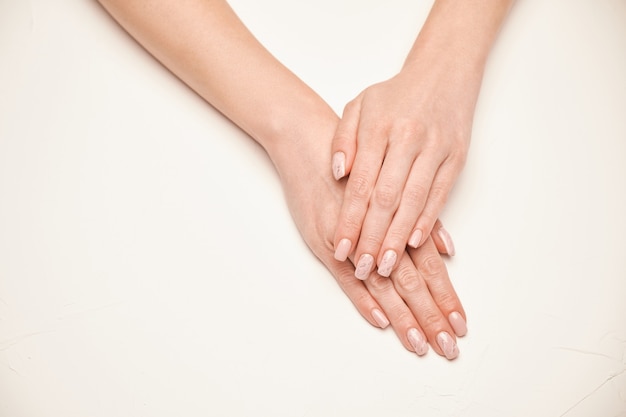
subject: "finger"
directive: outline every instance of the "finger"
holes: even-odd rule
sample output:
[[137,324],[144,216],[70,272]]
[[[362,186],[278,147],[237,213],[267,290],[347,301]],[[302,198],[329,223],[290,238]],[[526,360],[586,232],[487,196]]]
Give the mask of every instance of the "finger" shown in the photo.
[[[437,219],[433,228],[430,235],[437,249],[440,254],[448,254],[447,251],[446,245],[442,239],[439,233],[439,229],[443,227],[442,222],[438,219]],[[451,237],[449,241],[452,241]],[[447,234],[447,230],[445,233]]]
[[[403,252],[408,242],[413,244],[424,239],[419,233],[413,232],[417,219],[425,204],[433,180],[438,169],[441,160],[439,156],[429,152],[424,152],[417,157],[411,168],[403,190],[399,206],[390,223],[385,228],[383,241],[377,254],[377,259],[380,266],[379,273],[388,277],[395,266],[387,262],[390,254],[399,254]],[[362,241],[365,233],[370,233],[364,226],[361,236]],[[368,211],[366,220],[369,220],[370,212]]]
[[345,106],[342,117],[338,124],[331,146],[332,164],[332,170],[335,180],[338,180],[350,173],[356,152],[357,148],[357,138],[360,115],[361,103],[360,96]]
[[[372,273],[364,282],[365,286],[381,306],[389,319],[396,334],[406,349],[413,351],[420,356],[426,354],[428,350],[428,345],[427,340],[418,322],[413,314],[402,298],[396,290],[391,280],[376,273]],[[353,278],[354,281],[361,282],[357,280]]]
[[[446,315],[446,311],[442,311],[431,291],[426,278],[431,279],[433,275],[438,276],[442,274],[447,275],[444,265],[431,240],[429,244],[415,251],[412,258],[405,252],[398,267],[391,275],[395,287],[415,316],[434,350],[439,354],[451,360],[457,357],[459,352],[456,342],[455,333]],[[445,295],[438,294],[438,298],[445,298]],[[456,297],[454,291],[452,297]]]
[[[368,140],[367,135],[363,141],[359,141],[359,151],[355,158],[351,173],[346,184],[345,192],[334,239],[335,259],[343,262],[356,246],[369,203],[370,197],[376,181],[384,157],[385,149],[384,141]],[[371,257],[369,266],[373,266],[375,259]]]
[[385,314],[383,309],[372,296],[362,282],[354,278],[354,268],[351,262],[340,262],[333,259],[327,259],[323,262],[335,278],[341,288],[348,297],[359,312],[371,325],[384,329],[390,324],[389,320]]
[[447,319],[456,336],[462,337],[467,333],[466,316],[464,309],[458,296],[453,286],[442,258],[436,253],[433,241],[429,238],[421,248],[408,250],[409,254],[420,274],[426,282],[432,297],[439,309]]
[[[415,224],[415,230],[420,230],[424,236],[430,235],[436,221],[447,201],[448,196],[457,177],[461,169],[461,165],[450,161],[445,161],[441,166],[434,179],[425,205]],[[451,256],[455,256],[455,248],[451,238],[444,227],[437,228],[437,233],[446,248],[446,253]]]
[[396,249],[379,257],[379,252],[387,231],[395,213],[399,206],[405,184],[413,163],[412,159],[407,157],[408,152],[403,146],[390,147],[387,153],[371,196],[355,253],[357,278],[364,280],[371,270],[364,269],[363,263],[377,258],[378,274],[388,277],[397,259],[397,254],[403,253],[403,247],[393,248]]

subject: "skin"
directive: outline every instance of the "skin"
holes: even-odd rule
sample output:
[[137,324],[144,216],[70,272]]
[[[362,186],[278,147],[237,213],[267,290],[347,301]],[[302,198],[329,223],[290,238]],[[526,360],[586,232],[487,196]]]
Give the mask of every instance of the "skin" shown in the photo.
[[[373,273],[366,282],[355,279],[353,263],[334,260],[333,237],[345,189],[345,183],[335,181],[326,168],[330,163],[329,149],[339,119],[331,109],[317,94],[273,57],[249,32],[224,0],[155,0],[148,2],[137,0],[99,0],[105,9],[139,42],[161,62],[202,97],[244,130],[266,150],[280,175],[289,207],[300,232],[315,255],[324,263],[361,314],[372,325],[383,328],[390,324],[406,348],[424,355],[426,341],[441,355],[453,360],[458,353],[454,328],[448,317],[455,311],[465,323],[465,312],[450,282],[445,266],[436,248],[444,246],[440,240],[428,239],[421,249],[404,251],[390,280]],[[442,350],[441,335],[448,335],[448,348]],[[465,333],[457,327],[457,336]]]
[[[473,116],[487,57],[501,25],[512,4],[513,0],[436,0],[427,19],[400,72],[390,79],[367,88],[346,106],[332,143],[332,172],[337,180],[349,174],[345,196],[333,242],[337,259],[342,260],[348,252],[353,254],[359,265],[364,266],[362,280],[377,264],[379,274],[388,275],[397,265],[392,262],[407,244],[417,247],[425,243],[465,162],[470,140]],[[436,228],[435,232],[446,242],[449,254],[454,255],[454,248],[445,229]]]

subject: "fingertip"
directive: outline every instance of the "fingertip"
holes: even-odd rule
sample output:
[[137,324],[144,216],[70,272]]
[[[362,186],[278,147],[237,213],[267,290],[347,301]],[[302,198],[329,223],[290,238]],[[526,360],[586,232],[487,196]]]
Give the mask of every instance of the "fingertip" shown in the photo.
[[379,309],[375,308],[371,310],[372,317],[381,329],[388,327],[390,323],[388,319],[384,313]]
[[345,176],[346,172],[346,156],[344,152],[338,151],[333,154],[332,159],[332,170],[335,180],[339,180]]
[[466,322],[462,315],[458,312],[454,311],[448,315],[448,320],[454,331],[457,337],[462,337],[466,335],[468,330]]
[[408,242],[408,245],[414,248],[418,248],[421,242],[423,235],[423,233],[421,229],[415,229],[411,235]]
[[351,240],[344,238],[339,241],[334,253],[334,257],[337,261],[341,261],[341,262],[345,261],[348,257],[350,253],[352,245]]
[[456,252],[455,250],[455,246],[451,237],[447,230],[446,230],[443,226],[438,229],[437,233],[441,240],[445,248],[445,252],[450,256],[454,256]]
[[459,350],[456,342],[454,338],[446,331],[442,331],[436,337],[439,347],[442,351],[447,359],[450,360],[456,359],[459,355]]
[[410,328],[407,333],[407,338],[409,342],[418,356],[424,356],[428,351],[428,345],[424,336],[415,328]]
[[397,255],[395,251],[390,249],[384,253],[377,272],[380,275],[384,277],[389,277],[392,271],[392,270],[396,263],[397,259]]

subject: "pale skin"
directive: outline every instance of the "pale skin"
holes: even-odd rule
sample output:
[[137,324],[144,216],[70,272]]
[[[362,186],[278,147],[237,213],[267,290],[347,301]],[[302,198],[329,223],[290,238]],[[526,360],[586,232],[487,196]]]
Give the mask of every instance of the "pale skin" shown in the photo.
[[397,265],[398,256],[406,246],[418,247],[425,243],[432,231],[444,241],[448,254],[454,255],[455,249],[447,231],[441,227],[434,227],[450,191],[464,164],[469,146],[474,111],[488,54],[513,0],[436,0],[400,72],[389,80],[368,87],[346,106],[332,143],[332,171],[336,180],[350,174],[334,238],[335,258],[344,261],[351,253],[357,262],[356,277],[364,280],[377,265],[379,275],[388,276]]
[[361,314],[372,325],[383,328],[391,325],[404,346],[420,355],[426,354],[429,345],[440,355],[452,360],[460,354],[455,339],[467,331],[465,313],[437,249],[444,250],[446,244],[437,236],[427,239],[419,249],[401,250],[397,267],[388,280],[373,272],[365,282],[354,278],[355,269],[352,263],[338,261],[334,258],[333,237],[344,193],[345,184],[335,181],[327,168],[331,162],[328,151],[339,119],[320,97],[272,56],[252,35],[224,0],[100,0],[100,2],[123,27],[162,63],[201,96],[245,131],[266,150],[279,173],[293,217],[303,237],[316,256],[324,263]]

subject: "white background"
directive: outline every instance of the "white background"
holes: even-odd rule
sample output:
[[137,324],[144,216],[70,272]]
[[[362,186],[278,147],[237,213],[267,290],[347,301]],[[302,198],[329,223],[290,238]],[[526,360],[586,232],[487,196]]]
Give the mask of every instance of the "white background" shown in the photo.
[[[459,341],[461,356],[451,363],[431,352],[422,359],[404,349],[390,330],[375,330],[360,317],[329,274],[304,245],[292,223],[274,169],[260,147],[200,99],[134,43],[94,1],[0,0],[0,417],[145,416],[341,416],[626,417],[626,2],[622,0],[520,0],[513,10],[491,55],[476,114],[470,158],[442,217],[457,246],[457,256],[446,263],[468,314],[469,335]],[[234,0],[230,3],[261,41],[340,112],[344,104],[369,85],[397,72],[432,3],[406,0],[319,0],[311,2]]]

